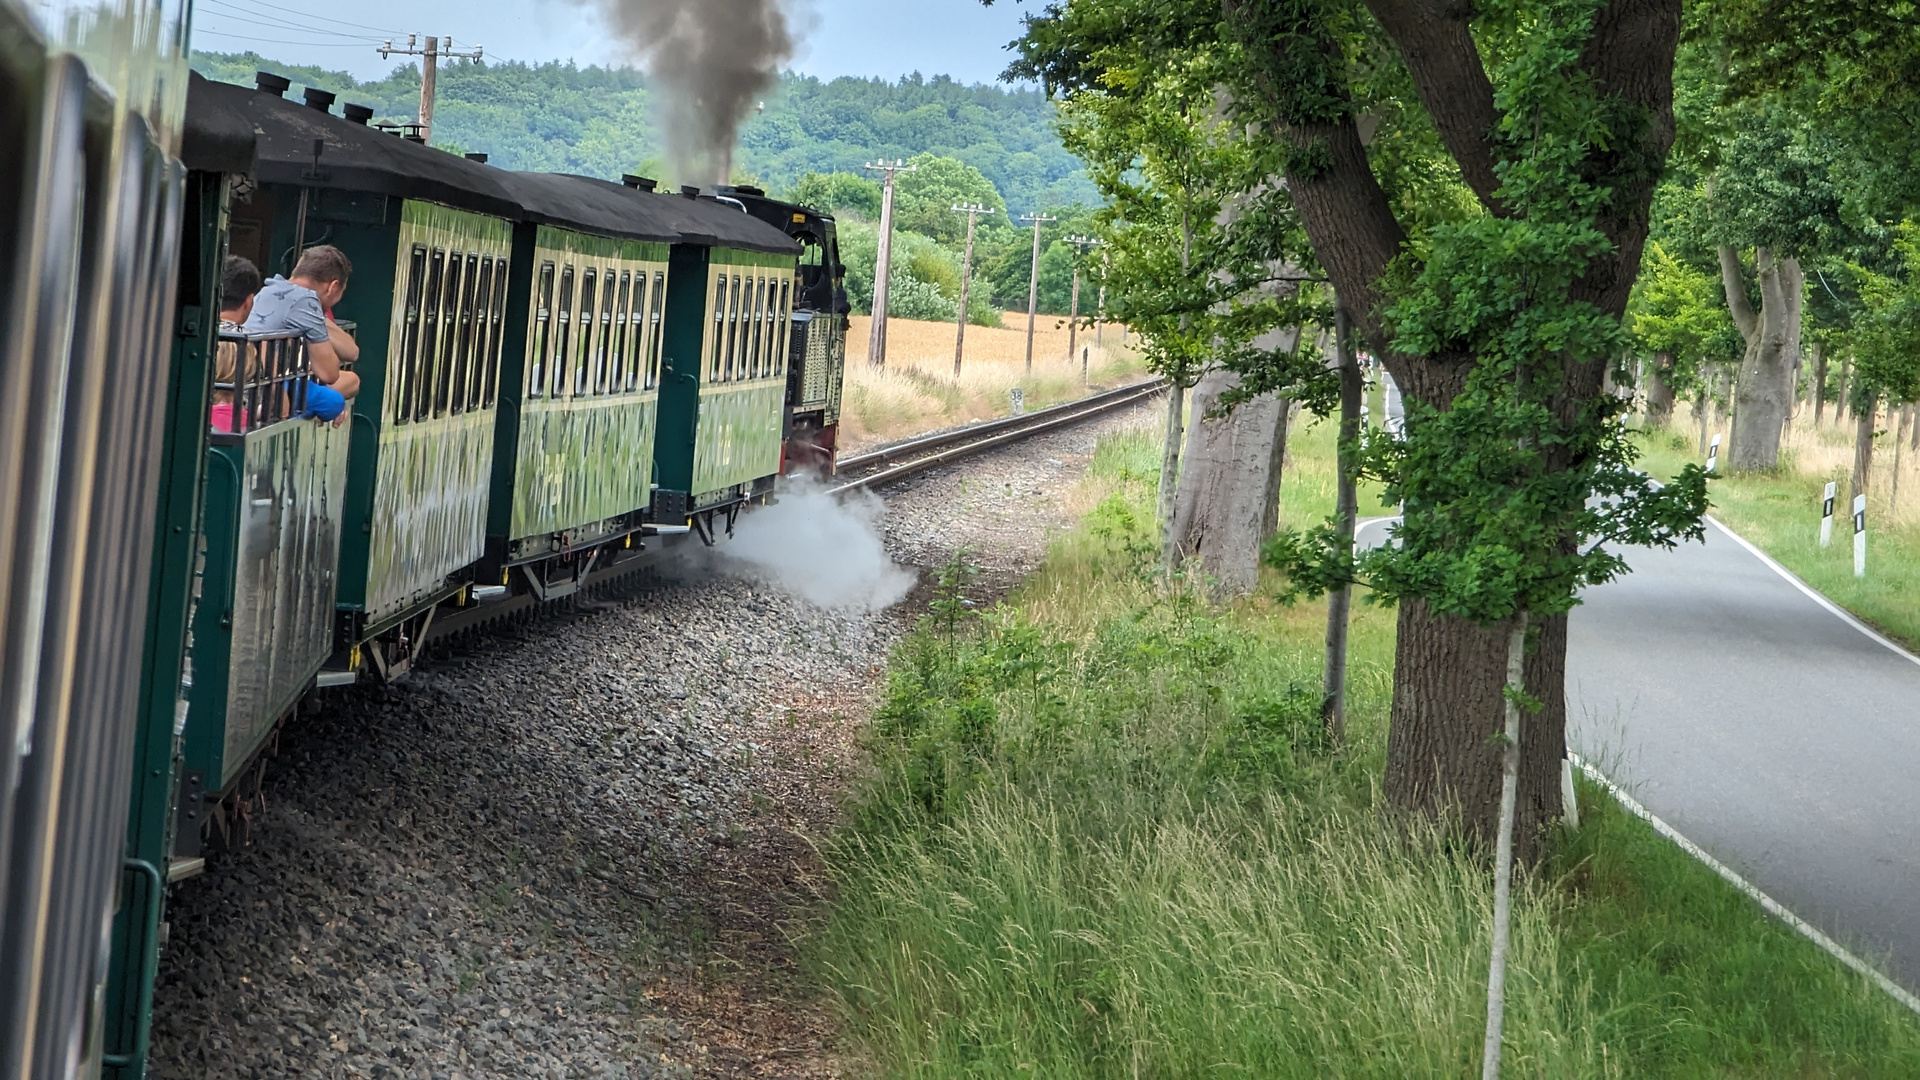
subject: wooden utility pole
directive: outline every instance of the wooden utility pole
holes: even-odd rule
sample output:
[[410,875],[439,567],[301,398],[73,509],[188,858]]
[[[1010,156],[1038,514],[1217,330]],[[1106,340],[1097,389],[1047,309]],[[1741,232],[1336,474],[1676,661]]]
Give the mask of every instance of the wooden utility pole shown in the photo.
[[1057,221],[1058,217],[1035,213],[1027,213],[1019,219],[1024,222],[1031,222],[1034,229],[1030,275],[1030,288],[1025,362],[1027,374],[1031,375],[1033,363],[1033,342],[1037,309],[1038,279],[1038,267],[1040,256],[1041,228],[1043,223]]
[[1107,270],[1109,263],[1107,256],[1103,253],[1102,279],[1099,287],[1096,304],[1097,304],[1095,320],[1096,344],[1103,344],[1104,320],[1104,307],[1107,288],[1106,282]]
[[[1077,349],[1077,323],[1080,286],[1080,260],[1076,259],[1073,274],[1070,305],[1069,334],[1069,346],[1067,354],[1070,361]],[[1081,235],[1073,235],[1065,238],[1066,242],[1075,246],[1078,254],[1083,258],[1087,249],[1102,243],[1098,238]]]
[[915,171],[916,167],[904,164],[900,158],[891,163],[882,160],[863,164],[864,170],[884,172],[883,198],[878,240],[869,343],[869,362],[872,367],[880,368],[885,366],[888,292],[891,255],[891,241],[895,179],[895,173]]
[[[1361,400],[1364,390],[1361,371],[1351,348],[1351,331],[1345,308],[1335,307],[1335,354],[1340,383],[1340,416],[1337,453],[1336,536],[1342,550],[1351,554],[1354,542],[1357,508],[1353,445],[1360,437]],[[1329,741],[1336,746],[1344,741],[1345,689],[1351,598],[1351,585],[1329,592],[1323,691],[1322,718]]]
[[964,342],[964,333],[968,318],[971,258],[973,253],[977,218],[981,215],[997,212],[980,204],[963,204],[951,206],[952,211],[967,214],[967,231],[961,277],[957,320],[954,377],[957,383],[961,373]]
[[384,59],[394,55],[421,56],[421,91],[419,109],[420,138],[424,142],[430,141],[437,85],[437,65],[440,58],[480,61],[483,57],[484,45],[478,45],[470,52],[458,52],[453,50],[451,37],[426,36],[423,47],[416,47],[417,35],[409,34],[405,48],[395,47],[391,41],[384,42],[377,50]]

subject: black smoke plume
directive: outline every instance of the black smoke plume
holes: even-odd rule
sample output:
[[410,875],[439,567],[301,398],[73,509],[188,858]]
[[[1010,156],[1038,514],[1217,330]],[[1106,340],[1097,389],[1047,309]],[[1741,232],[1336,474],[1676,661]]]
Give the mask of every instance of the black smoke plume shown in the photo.
[[679,183],[725,182],[738,126],[755,103],[773,84],[796,44],[780,0],[601,0],[613,29],[641,55],[657,90],[666,98],[666,136]]

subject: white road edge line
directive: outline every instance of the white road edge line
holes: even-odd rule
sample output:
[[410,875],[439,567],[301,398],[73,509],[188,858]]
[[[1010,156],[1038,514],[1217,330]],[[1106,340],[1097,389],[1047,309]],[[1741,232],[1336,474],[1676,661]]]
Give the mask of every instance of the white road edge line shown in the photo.
[[1920,998],[1764,893],[1650,811],[1579,755],[1569,750],[1568,759],[1595,782],[1603,786],[1626,809],[1652,826],[1656,832],[1670,840],[1763,908],[1857,973],[1867,978],[1909,1010],[1920,1015]]
[[1710,515],[1705,519],[1728,537],[1740,545],[1800,591],[1859,632],[1912,663],[1920,666],[1920,657],[1891,640],[1836,604],[1832,600],[1813,588],[1755,545]]

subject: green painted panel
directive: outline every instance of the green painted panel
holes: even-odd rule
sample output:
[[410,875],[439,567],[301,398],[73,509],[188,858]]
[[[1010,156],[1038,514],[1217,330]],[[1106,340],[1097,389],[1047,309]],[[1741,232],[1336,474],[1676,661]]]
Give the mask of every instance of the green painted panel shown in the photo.
[[733,383],[710,385],[701,388],[691,493],[696,495],[775,474],[780,464],[782,416],[786,384],[783,377]]
[[380,432],[365,607],[369,620],[395,614],[431,597],[451,572],[478,560],[484,552],[494,420],[492,410],[479,411],[386,427]]
[[658,395],[651,392],[640,395],[529,400],[522,403],[510,539],[549,534],[608,519],[646,507],[650,498],[651,470]]
[[[511,251],[512,226],[504,220],[413,200],[403,205],[398,233],[381,371],[383,392],[379,405],[377,430],[370,439],[356,430],[355,455],[358,460],[371,450],[373,478],[370,509],[367,516],[364,591],[357,598],[369,621],[399,614],[436,595],[449,574],[478,560],[484,552],[495,421],[493,405],[397,423],[402,397],[393,372],[406,353],[408,330],[408,282],[415,245],[507,259]],[[499,339],[492,352],[481,356],[474,378],[497,385]],[[357,412],[356,429],[373,418]]]

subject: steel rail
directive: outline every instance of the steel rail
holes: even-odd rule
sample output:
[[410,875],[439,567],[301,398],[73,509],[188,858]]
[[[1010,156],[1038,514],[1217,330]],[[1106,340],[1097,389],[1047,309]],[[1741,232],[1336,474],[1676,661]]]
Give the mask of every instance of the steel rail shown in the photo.
[[827,489],[830,495],[879,486],[949,462],[1103,414],[1136,403],[1165,389],[1164,379],[1154,379],[1106,391],[1021,416],[1005,418],[903,442],[873,452],[844,459],[840,464],[841,471],[884,465],[876,471],[837,483]]

